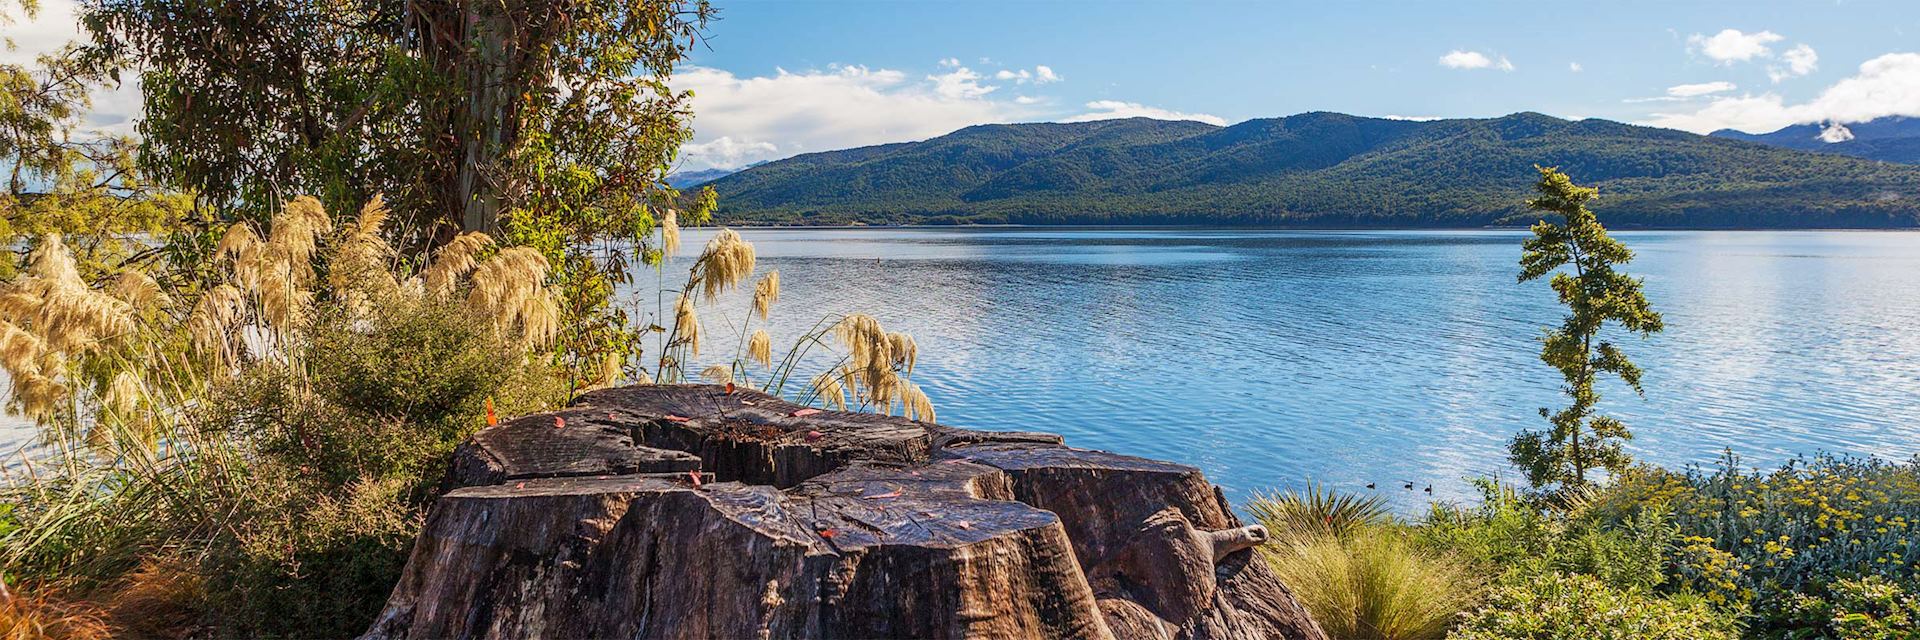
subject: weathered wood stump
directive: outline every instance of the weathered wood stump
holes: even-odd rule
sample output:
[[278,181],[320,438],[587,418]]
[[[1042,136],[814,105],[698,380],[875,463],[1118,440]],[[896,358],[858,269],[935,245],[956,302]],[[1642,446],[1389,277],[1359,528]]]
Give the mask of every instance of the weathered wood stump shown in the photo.
[[1053,434],[965,430],[870,414],[810,410],[764,394],[703,385],[627,387],[590,393],[564,411],[512,420],[482,431],[457,450],[449,481],[457,487],[436,503],[385,610],[364,638],[1111,638],[1252,639],[1326,637],[1251,548],[1266,539],[1263,528],[1241,526],[1218,492],[1192,467],[1067,447]]

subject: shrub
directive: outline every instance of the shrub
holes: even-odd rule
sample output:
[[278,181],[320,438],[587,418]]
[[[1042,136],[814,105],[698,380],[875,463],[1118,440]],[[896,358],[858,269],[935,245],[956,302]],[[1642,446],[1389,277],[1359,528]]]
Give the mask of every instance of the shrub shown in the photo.
[[1794,631],[1770,634],[1774,637],[1787,638],[1821,637],[1845,640],[1896,640],[1920,637],[1920,595],[1881,576],[1869,576],[1864,578],[1838,580],[1828,588],[1826,597],[1798,593],[1787,596],[1776,617],[1776,622],[1789,622]]
[[1437,503],[1414,532],[1426,547],[1457,553],[1488,575],[1509,574],[1534,575],[1553,573],[1579,573],[1593,576],[1612,587],[1626,589],[1646,589],[1663,583],[1673,526],[1660,509],[1645,509],[1615,520],[1597,518],[1579,504],[1541,502],[1495,480],[1482,480],[1477,483],[1483,495],[1479,505],[1471,507]]
[[[1772,472],[1744,471],[1731,453],[1713,470],[1691,469],[1683,473],[1643,468],[1623,475],[1616,485],[1595,498],[1594,514],[1618,523],[1645,509],[1670,511],[1679,542],[1670,569],[1676,581],[1667,588],[1694,592],[1750,613],[1744,622],[1755,637],[1815,637],[1831,633],[1827,624],[1813,622],[1804,612],[1855,599],[1835,590],[1883,583],[1910,592],[1920,580],[1920,536],[1913,530],[1920,521],[1920,461],[1898,464],[1880,460],[1821,455],[1792,461]],[[1875,576],[1883,581],[1861,582]]]
[[1383,499],[1376,495],[1362,497],[1328,490],[1310,482],[1304,490],[1273,493],[1256,493],[1246,506],[1249,513],[1273,534],[1284,539],[1300,539],[1324,536],[1344,537],[1362,528],[1387,524],[1392,520]]
[[1335,638],[1394,640],[1434,639],[1444,637],[1455,617],[1473,602],[1477,582],[1465,566],[1442,555],[1424,552],[1387,527],[1370,527],[1353,531],[1349,536],[1301,539],[1269,549],[1266,556],[1284,583],[1290,587],[1325,631]]
[[1732,620],[1696,598],[1661,598],[1644,591],[1614,588],[1591,576],[1578,574],[1544,573],[1509,581],[1491,590],[1483,604],[1463,617],[1460,625],[1450,637],[1455,640],[1699,640],[1732,639],[1739,636]]

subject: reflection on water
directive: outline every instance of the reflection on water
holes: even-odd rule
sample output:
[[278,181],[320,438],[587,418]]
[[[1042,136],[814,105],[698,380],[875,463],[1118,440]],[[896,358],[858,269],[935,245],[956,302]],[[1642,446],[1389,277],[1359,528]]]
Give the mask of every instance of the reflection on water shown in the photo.
[[[781,349],[826,314],[863,311],[917,338],[923,351],[916,378],[934,398],[942,422],[978,428],[1061,432],[1073,444],[1198,465],[1239,499],[1248,490],[1317,480],[1354,491],[1373,481],[1406,509],[1428,499],[1418,488],[1431,482],[1438,498],[1466,497],[1465,476],[1505,472],[1504,443],[1516,430],[1542,425],[1536,409],[1560,404],[1554,372],[1536,359],[1537,336],[1562,315],[1545,284],[1514,282],[1522,232],[1001,229],[745,229],[766,268],[781,269],[784,285],[772,332]],[[1920,450],[1920,233],[1794,232],[1644,232],[1617,234],[1640,253],[1628,270],[1646,277],[1647,294],[1666,317],[1667,333],[1648,339],[1624,338],[1624,348],[1647,370],[1644,401],[1619,385],[1604,387],[1603,407],[1625,418],[1639,436],[1631,450],[1645,460],[1670,465],[1709,461],[1729,446],[1760,466],[1821,450],[1906,458]],[[739,292],[708,313],[706,364],[729,358],[747,304]],[[651,286],[629,294],[647,314],[655,307]],[[688,263],[682,257],[662,277],[676,287]],[[689,230],[686,246],[697,249],[708,234]],[[0,438],[19,441],[28,431],[17,427]],[[816,357],[808,374],[828,365]]]
[[[1521,232],[1316,232],[1221,230],[959,229],[752,230],[742,233],[758,247],[763,267],[782,270],[784,296],[774,319],[775,343],[784,345],[826,313],[866,311],[919,339],[923,355],[916,378],[934,396],[942,422],[978,428],[1047,430],[1064,434],[1072,444],[1193,463],[1233,493],[1313,479],[1356,491],[1375,481],[1406,508],[1425,501],[1424,493],[1403,491],[1400,480],[1432,485],[1440,498],[1465,497],[1468,475],[1506,472],[1503,443],[1517,430],[1540,425],[1537,408],[1561,404],[1553,371],[1536,360],[1537,335],[1562,314],[1544,283],[1515,283]],[[1907,458],[1920,447],[1920,234],[1831,232],[1643,232],[1618,234],[1640,253],[1628,270],[1646,277],[1647,293],[1666,317],[1668,332],[1650,339],[1623,337],[1624,348],[1647,370],[1645,400],[1614,384],[1602,405],[1636,428],[1635,455],[1665,465],[1710,461],[1729,446],[1757,465],[1822,450]],[[738,298],[707,322],[710,335],[742,317]],[[708,358],[725,359],[731,350],[714,348]]]

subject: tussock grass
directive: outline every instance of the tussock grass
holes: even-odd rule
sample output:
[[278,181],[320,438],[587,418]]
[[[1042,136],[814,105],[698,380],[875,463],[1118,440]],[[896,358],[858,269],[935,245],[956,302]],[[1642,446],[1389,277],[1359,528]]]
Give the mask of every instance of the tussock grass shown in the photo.
[[1459,613],[1473,604],[1478,582],[1466,565],[1421,549],[1394,532],[1383,528],[1364,528],[1343,537],[1322,536],[1284,542],[1265,554],[1270,564],[1312,614],[1317,622],[1334,638],[1380,640],[1431,640],[1443,638]]

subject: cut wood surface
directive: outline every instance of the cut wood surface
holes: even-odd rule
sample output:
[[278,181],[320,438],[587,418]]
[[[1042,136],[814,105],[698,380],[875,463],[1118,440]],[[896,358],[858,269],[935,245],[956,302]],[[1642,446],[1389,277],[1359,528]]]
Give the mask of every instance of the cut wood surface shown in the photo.
[[960,429],[875,414],[815,411],[760,393],[706,385],[620,387],[586,394],[566,410],[507,421],[482,431],[458,449],[448,481],[455,489],[437,501],[385,610],[363,638],[1145,638],[1208,639],[1325,638],[1296,600],[1250,549],[1266,539],[1263,528],[1241,526],[1219,493],[1192,467],[1066,446],[1053,434]]

